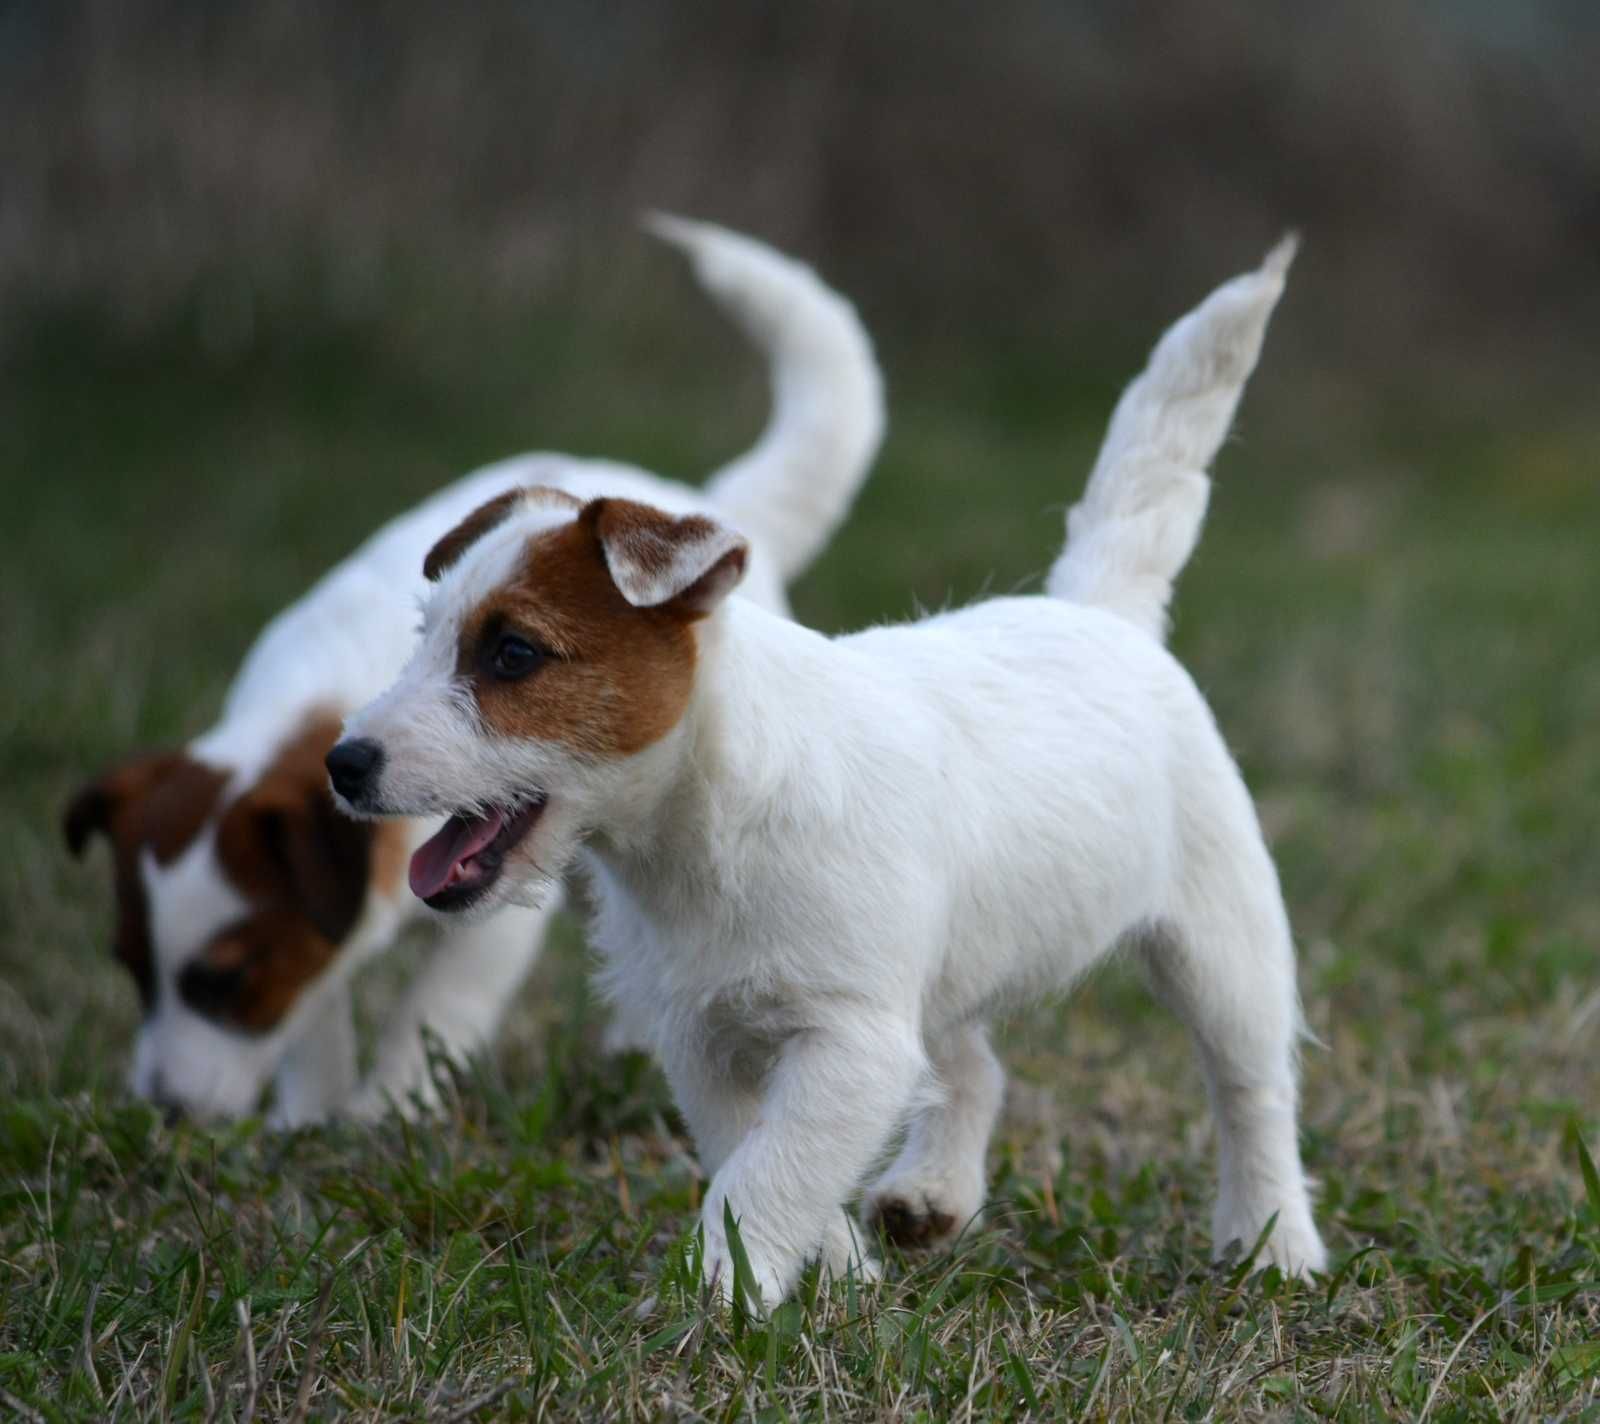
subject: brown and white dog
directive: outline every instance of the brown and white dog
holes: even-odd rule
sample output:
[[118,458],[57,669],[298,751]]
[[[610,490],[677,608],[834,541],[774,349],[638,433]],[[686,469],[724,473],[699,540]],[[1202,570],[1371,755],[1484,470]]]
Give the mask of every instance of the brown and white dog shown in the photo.
[[652,230],[687,252],[703,285],[770,361],[774,410],[761,441],[697,491],[627,466],[560,455],[521,456],[469,476],[385,527],[268,626],[247,656],[217,725],[182,749],[138,756],[84,786],[67,808],[64,832],[75,855],[98,833],[112,843],[116,897],[115,953],[137,983],[144,1012],[130,1077],[136,1093],[200,1117],[232,1116],[254,1111],[268,1082],[275,1080],[274,1122],[293,1125],[342,1111],[371,1115],[391,1103],[425,1107],[432,1093],[423,1029],[456,1058],[485,1046],[537,953],[554,903],[505,909],[483,922],[449,929],[384,1032],[373,1074],[359,1085],[348,988],[356,968],[388,945],[420,908],[405,884],[407,860],[438,822],[360,823],[336,812],[323,763],[345,716],[392,683],[414,647],[425,554],[468,515],[527,485],[551,487],[576,500],[621,496],[688,514],[706,513],[745,532],[751,549],[747,594],[770,610],[786,613],[784,586],[809,564],[845,515],[879,445],[883,422],[881,379],[868,340],[850,304],[799,264],[750,239],[708,225],[657,217]]

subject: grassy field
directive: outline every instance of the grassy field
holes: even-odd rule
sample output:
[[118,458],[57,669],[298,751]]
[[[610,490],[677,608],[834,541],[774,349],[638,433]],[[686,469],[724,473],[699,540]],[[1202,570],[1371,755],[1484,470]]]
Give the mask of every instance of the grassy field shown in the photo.
[[[537,444],[624,457],[690,476],[737,449],[759,421],[758,386],[708,323],[597,335],[548,313],[496,362],[345,335],[268,334],[244,355],[208,354],[202,328],[124,345],[63,319],[23,341],[0,389],[0,466],[9,539],[0,584],[0,1417],[234,1419],[1565,1419],[1600,1418],[1600,1189],[1580,1143],[1600,1144],[1600,879],[1593,846],[1600,796],[1600,425],[1528,413],[1508,427],[1483,410],[1320,406],[1268,364],[1223,461],[1209,532],[1180,589],[1175,645],[1212,700],[1257,793],[1296,920],[1308,1017],[1304,1130],[1334,1268],[1309,1288],[1209,1263],[1210,1131],[1186,1043],[1130,974],[1112,969],[1071,1001],[1022,1015],[1001,1038],[1014,1083],[990,1162],[992,1214],[953,1251],[894,1259],[881,1289],[805,1293],[764,1322],[709,1306],[686,1237],[702,1184],[660,1078],[645,1061],[604,1059],[575,929],[540,964],[500,1053],[457,1083],[448,1120],[426,1128],[173,1130],[118,1089],[135,1015],[133,988],[110,958],[105,865],[74,866],[58,840],[58,810],[78,779],[137,746],[180,739],[205,724],[255,627],[377,522],[472,463]],[[963,377],[902,375],[888,449],[855,519],[798,593],[802,616],[835,628],[1022,583],[1044,569],[1124,371],[1015,361]],[[374,1019],[420,943],[374,974],[367,1012]]]

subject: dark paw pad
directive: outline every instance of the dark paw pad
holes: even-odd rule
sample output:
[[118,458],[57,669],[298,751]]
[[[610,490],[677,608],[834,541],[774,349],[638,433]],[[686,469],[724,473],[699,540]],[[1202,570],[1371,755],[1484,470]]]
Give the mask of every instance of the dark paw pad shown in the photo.
[[956,1225],[954,1217],[925,1203],[920,1208],[903,1198],[891,1197],[879,1201],[875,1208],[878,1228],[887,1240],[900,1247],[922,1247],[949,1236],[954,1232]]

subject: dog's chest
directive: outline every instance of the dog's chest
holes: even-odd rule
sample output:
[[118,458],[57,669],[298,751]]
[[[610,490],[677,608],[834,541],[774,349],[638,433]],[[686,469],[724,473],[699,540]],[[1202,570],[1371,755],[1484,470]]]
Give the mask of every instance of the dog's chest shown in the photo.
[[698,1016],[695,1035],[703,1041],[705,1055],[720,1075],[747,1089],[758,1088],[786,1043],[810,1026],[811,1020],[802,1000],[795,995],[752,988],[733,991],[714,999]]
[[594,877],[592,941],[603,957],[602,984],[611,998],[636,1022],[654,1024],[655,1033],[700,1044],[728,1076],[745,1083],[759,1082],[786,1041],[815,1022],[809,974],[758,926],[739,914],[732,897],[706,904],[701,896],[687,895],[661,899],[637,897],[601,870]]

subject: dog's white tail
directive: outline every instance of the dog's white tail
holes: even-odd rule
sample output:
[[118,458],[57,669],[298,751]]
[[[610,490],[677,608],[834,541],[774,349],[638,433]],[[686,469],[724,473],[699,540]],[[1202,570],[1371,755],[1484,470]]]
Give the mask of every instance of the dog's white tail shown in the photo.
[[773,411],[757,445],[710,477],[706,490],[735,526],[762,539],[775,558],[786,583],[799,575],[818,555],[843,520],[880,446],[884,427],[883,383],[869,339],[849,301],[823,283],[809,267],[745,236],[711,225],[668,215],[651,215],[645,222],[651,232],[684,250],[699,281],[769,359]]
[[1246,382],[1258,359],[1270,313],[1281,295],[1298,240],[1291,234],[1276,246],[1259,269],[1229,281],[1165,332],[1144,369],[1121,396],[1082,499],[1068,512],[1067,543],[1046,580],[1049,595],[1110,609],[1162,640],[1167,632],[1166,612],[1176,578],[1197,544],[1211,485],[1206,471],[1228,430]]

